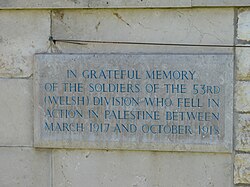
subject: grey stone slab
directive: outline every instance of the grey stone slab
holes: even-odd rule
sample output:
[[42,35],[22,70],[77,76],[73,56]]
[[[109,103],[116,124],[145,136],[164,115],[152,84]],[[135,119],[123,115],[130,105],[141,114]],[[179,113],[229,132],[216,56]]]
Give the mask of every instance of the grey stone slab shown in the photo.
[[55,40],[76,40],[93,41],[124,42],[147,43],[193,44],[226,45],[232,45],[234,42],[234,10],[231,8],[220,9],[216,8],[214,9],[133,9],[95,9],[72,11],[74,10],[61,10],[53,11],[52,18],[52,34]]
[[33,97],[32,84],[32,80],[18,79],[0,79],[0,89],[1,87],[0,96],[0,146],[33,146]]
[[237,123],[236,128],[236,145],[235,149],[239,151],[241,151],[250,152],[250,114],[239,114]]
[[[173,151],[230,152],[232,147],[233,67],[233,56],[229,54],[139,54],[102,54],[56,55],[42,54],[36,55],[34,76],[35,90],[35,146],[40,147],[96,148],[103,149],[169,150]],[[55,85],[55,90],[51,89],[51,85]],[[78,86],[77,90],[73,89],[74,85]]]
[[50,186],[51,162],[51,151],[36,150],[29,148],[22,148],[14,147],[10,148],[4,147],[0,147],[0,163],[1,167],[0,174],[0,183],[2,187],[35,187],[33,186],[40,187],[45,187]]
[[53,153],[53,158],[54,178],[53,186],[60,187],[70,187],[79,186],[79,184],[84,184],[84,186],[121,187],[135,186],[136,187],[219,187],[233,187],[233,162],[230,154],[215,154],[181,153],[161,152],[119,151],[112,151],[66,150],[55,150]]
[[48,10],[42,10],[38,11],[30,10],[21,10],[17,11],[7,10],[0,10],[0,23],[1,27],[0,38],[0,77],[30,77],[32,73],[32,65],[33,57],[34,53],[47,52],[49,47],[50,25],[50,14]]
[[234,183],[237,184],[250,184],[250,155],[248,154],[238,154],[235,156],[234,171]]

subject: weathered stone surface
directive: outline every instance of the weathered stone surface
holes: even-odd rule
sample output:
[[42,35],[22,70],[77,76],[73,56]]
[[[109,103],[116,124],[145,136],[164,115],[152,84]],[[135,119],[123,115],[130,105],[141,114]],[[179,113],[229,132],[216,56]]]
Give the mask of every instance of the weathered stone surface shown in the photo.
[[33,99],[32,80],[18,79],[0,79],[0,89],[1,87],[0,97],[0,146],[15,146],[19,145],[24,146],[31,146],[33,143]]
[[235,93],[236,98],[236,102],[235,107],[237,111],[242,112],[249,112],[250,110],[250,81],[238,81],[236,84],[235,89],[236,95]]
[[52,19],[53,19],[52,31],[54,39],[80,40],[93,41],[137,42],[162,43],[201,44],[223,44],[232,45],[233,43],[234,28],[233,24],[234,20],[234,12],[232,8],[226,8],[224,9],[143,9],[105,9],[99,10],[95,9],[76,11],[69,10],[53,11]]
[[15,11],[0,10],[0,23],[1,27],[0,40],[0,77],[29,77],[32,73],[32,65],[33,57],[34,53],[39,52],[47,52],[49,45],[48,39],[50,34],[50,16],[49,11],[35,11],[31,10],[29,11],[25,10]]
[[237,184],[250,184],[250,158],[249,154],[238,154],[235,156],[234,171],[234,183]]
[[33,186],[41,187],[45,187],[50,186],[50,176],[51,170],[50,172],[51,162],[51,151],[36,150],[29,148],[19,148],[15,147],[9,148],[5,147],[0,147],[0,163],[1,167],[0,174],[0,182],[1,186],[6,187],[35,187]]
[[236,128],[236,150],[241,151],[250,152],[250,114],[239,114],[238,116],[238,120]]
[[147,186],[154,187],[178,186],[179,187],[233,187],[233,166],[232,159],[230,154],[209,154],[187,153],[155,152],[123,151],[119,152],[115,151],[108,151],[60,150],[54,150],[53,155],[54,181],[53,186],[60,187],[64,186],[71,187],[77,186],[80,184],[84,184],[84,186],[91,186],[126,187],[130,186],[137,187],[143,187]]
[[131,8],[136,7],[134,8],[153,7],[191,7],[191,0],[178,0],[180,1],[172,0],[160,0],[156,1],[152,0],[139,0],[125,0],[127,1],[119,0],[90,0],[92,1],[86,0],[77,0],[65,1],[55,0],[52,2],[49,0],[37,1],[39,0],[26,1],[28,0],[6,0],[2,2],[0,2],[0,7],[3,8]]
[[228,6],[249,6],[250,2],[249,0],[205,0],[161,0],[153,1],[155,0],[136,0],[138,1],[128,0],[124,1],[120,0],[91,0],[93,1],[85,0],[78,0],[66,1],[54,0],[53,2],[49,0],[42,0],[44,1],[34,0],[30,1],[24,0],[5,0],[0,3],[0,8],[3,9],[24,9],[22,8],[28,9],[33,8],[31,9],[38,8],[38,9],[45,8],[145,8],[149,7],[150,8],[154,8],[161,7],[159,8],[167,7],[171,8],[172,7],[206,7],[211,6],[209,7]]
[[237,39],[242,40],[250,41],[250,31],[249,33],[250,27],[249,23],[250,17],[250,9],[240,9],[238,15],[238,23],[237,27],[238,25],[237,32]]
[[250,46],[247,47],[249,48],[236,48],[236,71],[237,69],[236,75],[236,79],[239,80],[250,80]]
[[238,121],[236,127],[236,147],[235,149],[239,151],[245,151],[250,152],[250,114],[239,114],[238,119]]
[[196,7],[205,6],[203,7],[212,6],[249,6],[250,4],[250,0],[236,0],[238,1],[232,0],[191,0],[192,6],[192,7]]
[[[43,54],[36,55],[35,68],[35,146],[42,147],[62,147],[79,148],[118,149],[163,150],[214,152],[230,152],[232,144],[233,72],[233,56],[229,54],[201,54],[197,55],[191,54],[147,54],[142,55],[136,54],[88,54],[70,55]],[[152,85],[157,85],[155,91],[150,90]],[[181,85],[186,88],[182,91],[177,88]],[[184,105],[182,99],[187,98],[188,102]],[[55,84],[55,90],[51,90],[51,84]],[[73,85],[81,85],[76,90]],[[182,71],[185,75],[179,76]]]

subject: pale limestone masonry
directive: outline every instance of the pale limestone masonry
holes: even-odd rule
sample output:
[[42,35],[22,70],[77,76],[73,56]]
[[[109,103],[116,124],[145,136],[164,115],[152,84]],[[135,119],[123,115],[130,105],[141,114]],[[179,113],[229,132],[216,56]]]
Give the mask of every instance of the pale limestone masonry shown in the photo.
[[239,80],[250,80],[250,49],[250,45],[245,45],[244,44],[245,48],[236,48],[236,79]]
[[159,1],[151,0],[140,0],[136,1],[132,0],[91,0],[93,1],[85,0],[78,0],[64,1],[56,0],[52,1],[48,0],[34,0],[30,1],[24,0],[7,0],[0,2],[0,7],[4,9],[21,9],[25,8],[28,9],[55,8],[53,9],[60,8],[165,8],[188,7],[188,8],[195,7],[216,7],[220,6],[224,7],[231,6],[249,6],[250,0],[205,0],[157,0]]
[[211,153],[205,154],[198,153],[152,152],[120,151],[105,151],[83,150],[53,150],[53,157],[54,179],[53,186],[60,187],[74,187],[84,183],[86,186],[103,187],[117,186],[126,187],[130,186],[135,187],[166,187],[170,186],[177,187],[228,187],[232,186],[231,171],[232,173],[232,166],[230,165],[231,159],[229,154],[215,154]]
[[237,39],[242,40],[250,41],[248,40],[250,40],[249,23],[250,15],[248,9],[241,9],[239,10],[238,21],[237,38]]
[[44,10],[42,11],[35,11],[21,10],[17,11],[11,10],[1,10],[0,15],[1,19],[0,20],[1,29],[0,36],[0,77],[27,77],[31,76],[32,72],[32,61],[34,53],[48,52],[49,43],[48,38],[50,34],[50,16],[49,11]]
[[[52,35],[55,40],[60,40],[64,39],[71,40],[96,41],[119,42],[157,43],[184,44],[188,44],[233,45],[234,40],[233,35],[234,35],[233,22],[234,11],[232,8],[218,9],[213,9],[139,9],[100,9],[102,10],[92,9],[81,11],[67,10],[53,11],[52,16]],[[110,28],[112,25],[116,25],[112,30],[112,34]]]
[[22,79],[0,79],[0,86],[1,90],[0,95],[0,101],[1,105],[0,110],[0,146],[32,146],[33,144],[33,101],[32,84],[32,80]]
[[[235,184],[250,184],[250,127],[249,129],[250,123],[250,76],[249,78],[250,72],[250,63],[249,56],[250,52],[248,46],[250,45],[242,45],[246,48],[236,48],[236,77],[237,81],[235,89],[235,97],[236,95],[235,107],[238,112],[236,119],[235,130],[235,148],[236,152],[235,156],[234,175],[234,180]],[[249,23],[250,15],[250,9],[240,9],[238,12],[238,22],[237,33],[238,45],[249,44],[250,38],[250,27]]]
[[248,81],[237,81],[235,88],[236,105],[236,110],[240,112],[246,112],[250,111],[250,96],[249,98],[250,90],[250,82]]
[[236,184],[238,183],[245,184],[249,184],[250,182],[250,167],[249,169],[250,162],[250,158],[249,154],[237,154],[235,157],[235,171],[234,180]]
[[0,7],[6,8],[7,9],[15,7],[22,8],[130,8],[135,7],[139,8],[148,7],[191,7],[191,0],[178,0],[180,1],[172,0],[160,0],[156,1],[152,0],[143,1],[125,0],[127,1],[121,0],[90,0],[92,1],[86,0],[73,0],[67,1],[53,0],[55,1],[47,0],[40,1],[38,0],[29,1],[23,0],[8,0],[0,3]]
[[191,0],[192,6],[194,7],[198,7],[202,6],[204,7],[211,6],[209,7],[216,6],[238,6],[236,7],[240,6],[245,7],[243,6],[248,6],[250,5],[250,1],[248,0]]
[[[249,128],[250,100],[250,0],[141,0],[64,0],[35,0],[31,1],[23,0],[1,0],[0,5],[0,125],[0,186],[7,187],[71,187],[118,187],[166,187],[250,187],[250,132]],[[93,150],[75,149],[38,149],[33,147],[34,120],[33,101],[33,57],[35,53],[158,53],[231,53],[235,50],[235,77],[234,111],[235,147],[233,153],[204,153],[174,152]],[[214,45],[228,45],[224,47],[148,45],[138,44],[124,44],[112,43],[117,41],[128,42],[166,43]],[[111,43],[95,43],[89,41],[76,44],[63,41],[48,41],[51,35],[54,39],[69,40],[92,40],[101,42],[106,41]],[[233,48],[234,42],[238,46],[244,46]]]
[[30,148],[18,147],[0,147],[0,161],[1,165],[0,176],[0,186],[7,187],[35,187],[33,186],[42,187],[46,187],[50,186],[51,168],[51,160],[50,151],[46,150],[42,150]]
[[250,152],[250,114],[239,114],[238,121],[235,128],[236,128],[236,138],[235,143],[236,147],[234,148],[238,151],[241,151]]

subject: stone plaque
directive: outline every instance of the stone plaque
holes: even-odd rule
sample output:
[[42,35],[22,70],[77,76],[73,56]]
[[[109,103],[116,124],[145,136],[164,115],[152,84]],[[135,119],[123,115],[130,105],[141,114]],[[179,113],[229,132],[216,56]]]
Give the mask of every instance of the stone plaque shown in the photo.
[[231,152],[232,144],[233,102],[233,56],[228,54],[119,54],[37,54],[35,58],[34,83],[35,133],[35,147],[68,148],[146,150],[174,151],[223,152]]

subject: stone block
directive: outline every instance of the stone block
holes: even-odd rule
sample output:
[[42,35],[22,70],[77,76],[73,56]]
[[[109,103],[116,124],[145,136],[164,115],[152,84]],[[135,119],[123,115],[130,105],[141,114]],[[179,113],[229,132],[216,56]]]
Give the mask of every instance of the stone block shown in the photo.
[[0,3],[0,7],[3,8],[7,9],[16,8],[135,8],[156,7],[191,7],[191,0],[157,0],[159,1],[151,0],[142,1],[144,0],[137,1],[131,0],[122,1],[124,0],[94,0],[90,1],[86,0],[73,0],[69,1],[53,0],[55,1],[47,0],[40,1],[38,0],[34,0],[30,1],[24,0],[6,0],[1,2]]
[[234,183],[237,184],[250,184],[250,155],[248,154],[238,154],[235,156],[234,171]]
[[235,149],[239,151],[243,151],[250,152],[250,114],[239,114],[238,119],[238,121],[236,127],[236,147]]
[[192,4],[192,7],[196,7],[205,6],[205,7],[210,6],[249,6],[250,2],[250,0],[237,0],[239,1],[231,0],[191,0]]
[[234,12],[232,8],[219,9],[215,8],[216,9],[94,9],[74,11],[72,10],[67,10],[53,11],[52,18],[53,19],[52,28],[53,37],[57,40],[63,39],[72,40],[97,41],[120,42],[155,43],[202,44],[209,44],[213,45],[220,44],[232,45],[234,40],[233,36],[234,34]]
[[240,9],[238,13],[238,17],[237,34],[237,39],[242,40],[250,41],[250,31],[249,33],[250,27],[249,21],[250,19],[250,9]]
[[49,46],[50,26],[50,14],[48,10],[41,10],[37,11],[31,10],[27,11],[27,10],[12,11],[4,10],[0,10],[0,23],[1,27],[0,40],[0,77],[27,77],[31,76],[32,72],[32,62],[34,53],[41,52],[46,52]]
[[0,163],[1,167],[0,174],[0,182],[1,186],[6,187],[35,187],[33,186],[40,187],[45,187],[50,186],[50,179],[51,155],[51,151],[36,150],[29,148],[19,148],[15,147],[9,148],[5,147],[1,147],[0,150],[1,154],[0,155]]
[[233,181],[232,171],[233,167],[231,156],[230,154],[206,154],[192,153],[150,152],[145,152],[123,151],[119,152],[115,151],[65,150],[58,150],[58,149],[53,152],[53,159],[54,177],[53,186],[60,187],[66,186],[68,187],[79,186],[79,184],[84,184],[84,186],[121,187],[133,186],[134,187],[163,187],[167,186],[190,187],[232,187]]
[[236,83],[235,90],[235,99],[236,97],[235,106],[236,110],[240,112],[249,112],[250,110],[250,80],[249,82],[245,81],[239,81]]
[[5,0],[0,3],[0,8],[3,9],[45,9],[52,8],[56,9],[61,8],[115,8],[165,8],[188,7],[210,7],[243,6],[249,6],[250,2],[249,0],[237,0],[239,1],[231,0],[177,0],[179,1],[173,0],[156,0],[158,1],[150,0],[136,0],[138,1],[130,0],[125,1],[121,0],[94,0],[90,1],[86,0],[73,0],[69,1],[53,0],[55,1],[47,0],[41,0],[43,1],[35,0],[30,1],[24,0]]
[[1,87],[0,97],[0,146],[32,146],[33,142],[33,99],[32,80],[20,79],[0,79],[0,89]]
[[250,46],[247,47],[249,48],[236,48],[236,79],[239,80],[250,80]]

